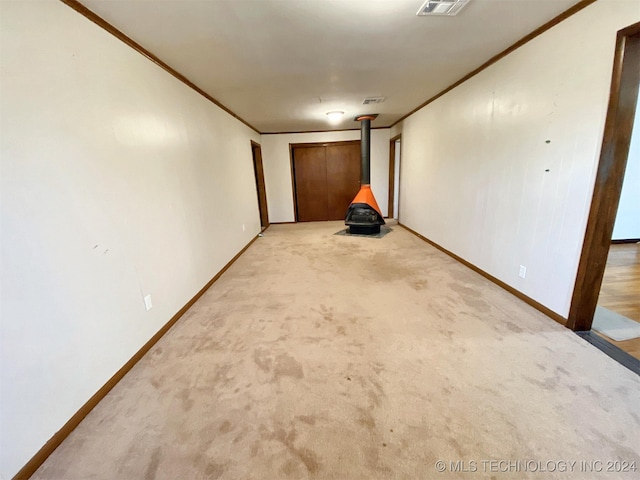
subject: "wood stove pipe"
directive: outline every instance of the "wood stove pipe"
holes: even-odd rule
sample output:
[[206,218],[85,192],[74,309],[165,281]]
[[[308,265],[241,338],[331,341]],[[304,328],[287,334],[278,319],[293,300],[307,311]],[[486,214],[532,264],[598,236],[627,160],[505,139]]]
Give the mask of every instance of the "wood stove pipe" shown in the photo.
[[370,185],[370,129],[371,121],[377,117],[377,114],[369,114],[356,117],[355,120],[361,122],[361,185]]

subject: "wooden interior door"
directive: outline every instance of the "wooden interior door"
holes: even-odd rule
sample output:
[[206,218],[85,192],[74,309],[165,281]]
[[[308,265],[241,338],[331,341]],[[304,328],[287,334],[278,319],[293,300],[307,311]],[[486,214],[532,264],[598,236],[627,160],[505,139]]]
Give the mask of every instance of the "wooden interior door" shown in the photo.
[[327,195],[327,183],[326,152],[324,147],[296,147],[293,151],[294,171],[297,211],[297,220],[301,222],[312,221],[322,221],[327,219],[328,206]]
[[261,147],[259,144],[252,142],[252,147],[254,170],[258,199],[258,203],[262,230],[266,229],[269,225],[268,211],[265,185],[261,152]]
[[360,189],[360,176],[361,172],[360,151],[360,147],[359,143],[340,144],[330,145],[326,147],[327,171],[327,183],[328,205],[327,220],[340,220],[345,218],[348,207]]
[[355,141],[324,144],[308,144],[292,145],[292,155],[296,210],[296,220],[301,222],[312,221],[341,220],[345,218],[347,208],[357,193],[360,187],[360,141]]

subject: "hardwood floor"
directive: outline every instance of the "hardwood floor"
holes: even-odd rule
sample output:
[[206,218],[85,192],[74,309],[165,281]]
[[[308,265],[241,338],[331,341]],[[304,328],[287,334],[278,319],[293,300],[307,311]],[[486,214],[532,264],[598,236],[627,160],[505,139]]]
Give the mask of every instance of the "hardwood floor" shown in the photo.
[[[633,244],[613,244],[610,249],[603,281],[598,301],[599,305],[640,323],[640,243]],[[619,342],[613,340],[606,336],[596,332],[608,341],[640,360],[640,338]]]

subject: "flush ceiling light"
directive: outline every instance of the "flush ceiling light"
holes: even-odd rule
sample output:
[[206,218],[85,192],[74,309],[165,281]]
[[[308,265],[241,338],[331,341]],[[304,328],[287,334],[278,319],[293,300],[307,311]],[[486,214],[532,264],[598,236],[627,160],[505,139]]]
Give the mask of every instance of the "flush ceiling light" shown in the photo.
[[328,118],[331,123],[335,123],[339,122],[344,114],[344,112],[342,111],[330,111],[332,112],[327,112],[326,114]]
[[458,14],[469,1],[470,0],[426,0],[420,8],[416,15],[421,16],[436,15],[453,16]]

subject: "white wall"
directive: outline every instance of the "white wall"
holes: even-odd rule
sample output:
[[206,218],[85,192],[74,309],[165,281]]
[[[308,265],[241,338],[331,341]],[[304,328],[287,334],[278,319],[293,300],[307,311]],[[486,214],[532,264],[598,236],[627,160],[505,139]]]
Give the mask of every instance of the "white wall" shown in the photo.
[[[11,478],[75,412],[260,230],[250,143],[260,136],[61,2],[0,2],[1,7],[1,157],[2,165],[1,413],[0,478]],[[153,310],[145,312],[142,294],[152,294]]]
[[402,121],[397,124],[391,127],[390,130],[390,138],[393,138],[401,134],[402,132],[403,125],[403,121]]
[[[402,130],[402,155],[400,217],[404,224],[563,316],[568,314],[592,193],[607,107],[616,35],[616,31],[640,20],[637,0],[600,0],[543,34],[404,120]],[[526,280],[518,277],[519,265],[527,266]]]
[[[360,139],[360,130],[353,131],[283,134],[268,134],[262,135],[262,151],[266,190],[270,223],[295,221],[291,166],[289,144],[302,143],[333,142]],[[382,213],[386,214],[388,210],[389,151],[390,129],[376,129],[371,131],[371,187]]]
[[630,147],[626,168],[623,186],[615,223],[612,239],[617,240],[623,240],[636,239],[640,238],[640,96],[635,115]]

